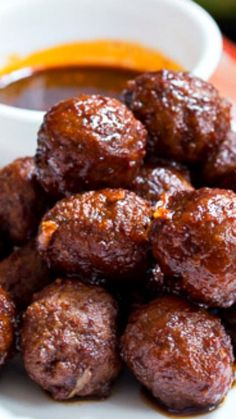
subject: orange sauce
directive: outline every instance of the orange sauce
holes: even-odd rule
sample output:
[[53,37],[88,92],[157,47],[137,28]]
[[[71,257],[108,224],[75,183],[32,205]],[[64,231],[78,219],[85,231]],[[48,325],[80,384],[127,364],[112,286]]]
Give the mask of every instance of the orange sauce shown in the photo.
[[139,73],[145,71],[153,71],[163,68],[177,70],[182,69],[179,65],[165,56],[160,52],[135,43],[110,40],[94,40],[60,45],[36,52],[24,57],[13,55],[9,58],[5,66],[0,69],[0,102],[13,106],[30,109],[45,110],[59,100],[83,93],[98,93],[119,98],[126,81],[134,77]]

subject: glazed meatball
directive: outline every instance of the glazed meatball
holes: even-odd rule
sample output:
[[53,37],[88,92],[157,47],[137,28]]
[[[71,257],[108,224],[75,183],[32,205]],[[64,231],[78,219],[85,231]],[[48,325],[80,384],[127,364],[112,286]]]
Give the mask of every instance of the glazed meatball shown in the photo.
[[232,305],[236,300],[236,196],[234,192],[221,189],[202,188],[196,191],[179,193],[170,198],[166,208],[158,207],[154,215],[155,219],[152,226],[151,237],[153,253],[165,274],[170,276],[179,277],[179,287],[194,300],[211,306],[226,307]]
[[66,100],[53,107],[46,115],[38,134],[38,146],[36,155],[37,177],[44,189],[52,195],[63,197],[72,193],[106,187],[127,187],[136,175],[141,165],[145,152],[147,134],[145,129],[141,123],[135,119],[133,115],[124,104],[115,99],[99,96],[82,95],[76,98]]
[[42,259],[38,252],[36,244],[34,240],[32,240],[21,248],[17,249],[5,259],[0,262],[0,285],[9,292],[18,308],[25,308],[31,301],[33,293],[40,290],[51,281],[51,276],[46,264]]
[[127,88],[124,93],[125,102],[129,108],[133,111],[135,116],[142,121],[149,133],[148,149],[151,154],[161,155],[188,163],[195,163],[201,161],[205,156],[206,152],[215,148],[224,138],[230,127],[230,106],[228,102],[220,97],[218,91],[210,84],[201,80],[188,73],[163,70],[158,72],[148,73],[144,73],[128,83]]
[[233,358],[230,340],[219,320],[208,312],[192,305],[183,300],[173,296],[159,298],[135,311],[131,316],[122,339],[122,352],[124,360],[140,382],[150,390],[153,395],[170,410],[179,411],[193,410],[197,411],[210,409],[218,405],[226,395],[230,388],[233,380]]
[[9,295],[0,287],[0,366],[2,366],[12,353],[15,339],[15,332],[16,318],[15,307]]
[[24,316],[22,332],[22,348],[24,364],[29,376],[44,389],[51,393],[54,398],[58,400],[70,399],[76,396],[84,397],[89,396],[104,397],[108,395],[111,383],[116,377],[120,370],[120,363],[117,340],[116,326],[117,316],[117,306],[112,297],[102,288],[83,284],[78,280],[64,280],[60,279],[46,288],[37,295],[35,300],[28,308]]
[[34,172],[35,168],[33,158],[29,157],[19,158],[3,168],[0,172],[0,230],[16,245],[26,242],[36,232],[40,219],[44,212],[46,207],[46,199],[44,193],[41,188],[37,183],[35,179]]
[[140,196],[150,201],[154,204],[158,201],[163,193],[171,195],[179,191],[185,190],[189,191],[194,190],[190,183],[186,180],[185,176],[172,167],[167,167],[160,165],[158,166],[149,164],[141,168],[139,173],[132,183],[132,190]]
[[230,132],[227,136],[225,140],[220,144],[218,148],[211,153],[208,157],[204,169],[204,178],[209,184],[225,188],[226,189],[233,189],[236,193],[236,133]]
[[68,274],[80,274],[88,277],[100,275],[110,278],[119,278],[138,273],[144,269],[149,247],[148,238],[148,231],[151,221],[152,210],[148,202],[139,197],[135,193],[121,189],[105,189],[100,191],[93,191],[70,197],[58,202],[44,217],[40,227],[38,238],[39,249],[43,257],[54,270]]

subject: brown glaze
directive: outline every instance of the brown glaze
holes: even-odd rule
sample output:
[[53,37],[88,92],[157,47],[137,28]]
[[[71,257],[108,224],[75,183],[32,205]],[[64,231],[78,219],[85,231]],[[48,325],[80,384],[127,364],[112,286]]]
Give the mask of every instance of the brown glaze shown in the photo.
[[208,157],[204,168],[204,178],[209,184],[225,188],[226,189],[233,189],[236,193],[236,133],[230,131],[224,141],[220,144],[218,148],[213,151]]
[[82,95],[76,98],[66,100],[53,107],[46,115],[38,134],[38,145],[36,155],[37,177],[43,188],[52,195],[62,196],[90,189],[95,189],[108,186],[115,187],[128,186],[136,175],[142,163],[145,154],[146,138],[146,131],[140,122],[136,120],[131,112],[119,100],[93,95]]
[[111,383],[116,377],[120,370],[120,362],[116,332],[117,312],[117,305],[111,296],[102,288],[83,284],[78,280],[58,280],[37,295],[33,304],[29,306],[24,316],[22,335],[22,344],[23,358],[26,370],[32,379],[51,394],[56,400],[66,400],[78,396],[83,397],[90,396],[103,397],[108,395]]
[[204,310],[192,305],[181,299],[171,296],[159,298],[138,309],[131,315],[125,332],[122,338],[122,354],[125,361],[140,382],[151,391],[153,395],[161,401],[169,409],[177,411],[184,411],[188,409],[208,409],[219,404],[227,394],[232,384],[233,378],[233,356],[230,340],[219,320]]
[[154,204],[158,201],[163,193],[167,193],[169,196],[179,191],[189,191],[193,190],[192,185],[188,182],[183,174],[173,167],[169,166],[161,165],[149,164],[144,166],[140,169],[139,173],[136,177],[132,183],[132,190],[140,196],[150,201]]
[[0,170],[0,230],[15,244],[20,244],[26,242],[36,232],[39,221],[46,208],[46,199],[44,193],[41,188],[37,183],[34,174],[35,167],[33,158],[29,157],[21,158],[14,161]]
[[158,208],[154,216],[156,218],[153,224],[151,235],[153,253],[166,275],[179,276],[179,287],[197,302],[204,303],[210,306],[227,307],[233,304],[236,300],[236,238],[235,234],[236,222],[236,194],[232,191],[204,188],[196,191],[179,193],[172,197],[167,204],[167,208],[163,207]]
[[53,209],[46,214],[41,224],[38,237],[39,248],[42,255],[51,267],[67,274],[82,274],[86,276],[101,275],[113,279],[135,274],[145,270],[148,250],[148,230],[150,226],[152,212],[149,203],[132,192],[121,189],[105,189],[97,192],[89,192],[71,197],[58,202]]
[[0,287],[0,366],[4,364],[6,360],[11,354],[13,349],[15,337],[16,315],[15,311],[15,307],[9,295]]
[[34,239],[21,248],[17,249],[5,259],[0,262],[0,285],[9,292],[16,304],[20,309],[26,307],[31,301],[33,293],[40,290],[51,281],[51,276],[45,262],[44,263],[37,250],[35,241]]
[[92,66],[62,66],[64,67],[47,68],[35,71],[20,70],[18,78],[15,73],[4,76],[4,84],[1,88],[1,77],[0,80],[0,102],[8,105],[26,109],[39,110],[46,111],[60,101],[83,94],[98,94],[120,99],[122,95],[121,93],[124,88],[127,81],[137,76],[139,72],[134,70],[123,68]]
[[200,161],[205,158],[205,153],[215,148],[224,138],[230,127],[230,106],[228,102],[220,97],[218,92],[212,85],[201,80],[187,73],[185,73],[162,70],[162,71],[150,73],[144,73],[128,83],[124,95],[125,101],[127,105],[134,113],[137,118],[141,120],[147,129],[149,134],[148,148],[150,153],[161,155],[184,162],[191,163],[195,163]]

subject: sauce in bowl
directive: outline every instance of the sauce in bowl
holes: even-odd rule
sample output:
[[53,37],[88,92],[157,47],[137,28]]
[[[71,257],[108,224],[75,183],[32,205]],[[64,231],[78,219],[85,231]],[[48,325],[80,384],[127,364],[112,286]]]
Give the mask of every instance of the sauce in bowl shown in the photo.
[[38,71],[26,73],[24,77],[15,78],[14,81],[11,74],[4,80],[8,81],[4,87],[0,89],[0,102],[4,103],[11,106],[28,109],[45,111],[59,101],[71,97],[76,96],[82,93],[91,94],[99,94],[112,97],[121,98],[121,93],[127,80],[134,78],[139,74],[137,71],[123,68],[83,66],[71,66],[69,67],[64,67],[48,68]]
[[52,48],[36,52],[24,58],[12,56],[6,66],[0,70],[0,102],[10,106],[27,109],[44,111],[59,101],[82,93],[93,94],[100,94],[119,98],[127,80],[132,79],[141,72],[157,70],[163,68],[181,70],[180,66],[159,52],[134,43],[107,40],[101,41],[97,40],[60,45]]

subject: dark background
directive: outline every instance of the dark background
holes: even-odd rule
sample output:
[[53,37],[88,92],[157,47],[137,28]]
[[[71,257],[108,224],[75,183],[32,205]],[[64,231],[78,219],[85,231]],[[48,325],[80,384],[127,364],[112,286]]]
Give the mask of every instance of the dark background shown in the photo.
[[218,23],[222,31],[227,37],[236,42],[236,0],[196,0],[196,2],[207,9],[213,16]]

